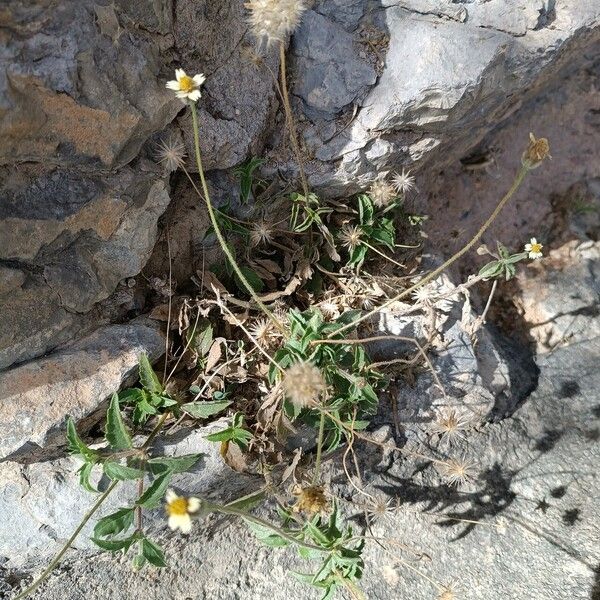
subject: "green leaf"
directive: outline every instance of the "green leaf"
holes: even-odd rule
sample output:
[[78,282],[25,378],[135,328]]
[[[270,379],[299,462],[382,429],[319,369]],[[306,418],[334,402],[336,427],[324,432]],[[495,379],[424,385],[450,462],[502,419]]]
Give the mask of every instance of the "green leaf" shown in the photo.
[[148,357],[145,353],[142,353],[139,358],[139,378],[141,383],[145,390],[155,393],[160,394],[163,392],[163,387],[160,382],[157,375],[153,369]]
[[145,474],[143,470],[122,465],[111,461],[104,462],[103,468],[104,472],[110,479],[122,481],[129,480],[134,480],[143,478]]
[[67,436],[69,453],[80,454],[87,461],[94,461],[97,457],[97,453],[86,445],[77,434],[76,428],[73,420],[70,416],[67,420]]
[[191,454],[174,457],[158,457],[150,459],[147,464],[152,473],[157,474],[162,474],[166,472],[169,472],[173,474],[186,472],[192,468],[200,459],[204,455],[201,453]]
[[233,403],[231,402],[233,401],[224,400],[220,401],[192,402],[181,406],[182,410],[195,418],[207,418],[224,410]]
[[145,508],[152,509],[159,506],[164,496],[170,481],[172,473],[169,471],[157,477],[153,482],[139,498],[136,503],[137,506],[141,506]]
[[124,508],[104,517],[97,522],[94,528],[94,537],[103,537],[115,535],[127,530],[133,524],[134,516],[134,508]]
[[147,539],[143,539],[142,542],[142,549],[141,547],[142,554],[147,560],[151,564],[157,567],[167,567],[165,560],[163,550],[159,546]]
[[360,195],[358,198],[359,216],[359,220],[361,225],[370,225],[373,220],[374,208],[371,199],[366,195]]
[[114,552],[123,550],[124,552],[128,551],[132,544],[138,539],[138,535],[134,534],[128,538],[120,540],[106,540],[95,537],[91,537],[91,539],[96,545],[105,550]]
[[138,571],[144,567],[147,561],[146,557],[142,554],[137,554],[134,558],[132,562],[132,566],[135,571]]
[[91,484],[89,479],[93,468],[95,463],[87,462],[82,465],[78,471],[79,475],[79,482],[82,487],[87,491],[93,493],[99,493]]
[[252,531],[259,541],[270,547],[282,547],[287,546],[289,542],[276,533],[271,529],[263,525],[258,524],[252,521],[242,517],[249,529]]
[[115,393],[112,397],[107,413],[106,433],[105,436],[107,441],[113,450],[119,450],[130,449],[133,445],[129,434],[124,424],[120,410],[118,395]]

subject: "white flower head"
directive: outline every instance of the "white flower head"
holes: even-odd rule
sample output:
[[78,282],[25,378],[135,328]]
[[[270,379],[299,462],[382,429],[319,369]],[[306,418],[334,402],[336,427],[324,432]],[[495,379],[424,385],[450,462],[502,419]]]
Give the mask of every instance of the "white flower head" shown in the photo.
[[531,238],[530,243],[525,244],[525,252],[527,252],[530,259],[540,259],[543,255],[542,251],[543,245],[537,242],[536,238]]
[[204,82],[206,78],[203,74],[197,74],[192,77],[186,74],[183,69],[175,69],[176,79],[167,82],[166,87],[176,92],[176,96],[183,101],[189,100],[195,102],[199,100],[201,96],[200,87]]
[[415,188],[415,177],[410,175],[410,170],[406,171],[404,168],[401,173],[395,173],[392,178],[392,183],[397,193],[401,194],[405,194],[411,190]]
[[168,516],[168,525],[173,530],[179,529],[182,533],[186,534],[190,533],[192,526],[192,516],[199,511],[201,504],[199,498],[189,497],[179,497],[171,488],[165,493],[166,504],[165,509]]

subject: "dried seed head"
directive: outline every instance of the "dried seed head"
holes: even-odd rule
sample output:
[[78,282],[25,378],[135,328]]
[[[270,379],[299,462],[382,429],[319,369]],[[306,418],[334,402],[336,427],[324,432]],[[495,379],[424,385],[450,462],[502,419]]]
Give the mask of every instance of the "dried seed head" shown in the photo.
[[538,167],[546,157],[551,158],[549,151],[549,141],[545,138],[536,139],[533,133],[530,133],[530,141],[527,149],[522,156],[522,164],[528,169],[533,169]]
[[270,319],[264,318],[257,321],[247,328],[249,332],[256,341],[262,346],[267,346],[275,333],[273,323]]
[[438,469],[440,473],[447,481],[451,485],[459,486],[469,482],[476,478],[476,464],[463,458],[461,459],[449,459],[438,465]]
[[159,163],[163,164],[163,165],[168,172],[172,172],[184,166],[186,153],[184,145],[173,138],[168,139],[170,140],[164,140],[159,143],[156,154]]
[[250,241],[253,246],[265,245],[269,243],[273,240],[273,229],[270,224],[262,220],[254,224],[253,225],[250,231]]
[[311,515],[327,511],[329,507],[329,501],[322,486],[311,486],[303,488],[299,488],[293,493],[298,499],[294,507],[294,512],[300,512],[307,513]]
[[410,175],[410,170],[406,171],[403,169],[401,173],[395,173],[392,178],[392,183],[394,188],[398,194],[405,194],[409,191],[415,188],[415,177]]
[[244,6],[250,11],[249,23],[256,38],[261,41],[266,41],[268,45],[276,41],[283,41],[297,28],[306,9],[305,0],[248,0]]
[[338,236],[343,246],[347,248],[351,253],[359,244],[360,246],[362,232],[360,228],[356,226],[352,226],[345,224],[339,232]]
[[458,413],[454,408],[449,408],[439,412],[430,427],[432,433],[440,435],[442,439],[452,440],[458,437],[462,437],[462,432],[468,429],[471,425],[470,419],[465,415]]
[[393,186],[383,179],[377,179],[372,184],[368,192],[368,194],[375,206],[379,208],[383,208],[389,205],[397,196]]
[[317,403],[320,397],[326,390],[327,386],[321,371],[313,363],[306,361],[300,361],[289,367],[286,371],[282,382],[284,391],[291,402],[298,408],[314,407]]
[[380,523],[386,519],[387,517],[396,513],[398,509],[398,505],[392,502],[392,499],[382,494],[379,494],[371,497],[371,501],[364,507],[368,516],[375,524]]

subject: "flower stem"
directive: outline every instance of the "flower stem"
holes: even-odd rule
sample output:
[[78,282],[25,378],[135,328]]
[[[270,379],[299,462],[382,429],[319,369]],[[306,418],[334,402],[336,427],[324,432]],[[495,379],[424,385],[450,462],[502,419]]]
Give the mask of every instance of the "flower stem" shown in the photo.
[[324,436],[325,414],[324,412],[321,412],[320,419],[317,442],[317,452],[316,456],[315,469],[312,481],[312,484],[314,485],[319,481],[321,461],[323,440]]
[[27,597],[30,594],[42,583],[60,561],[87,523],[100,507],[120,481],[114,480],[106,490],[94,504],[84,517],[60,551],[51,562],[48,566],[32,584],[22,592],[13,599],[20,600]]
[[[304,169],[302,156],[298,140],[297,131],[293,115],[288,91],[286,71],[286,56],[284,43],[282,41],[279,46],[280,54],[280,61],[281,93],[286,121],[294,154],[296,155],[305,202],[308,202],[309,190],[308,183]],[[295,229],[298,213],[298,205],[294,203],[291,222],[291,230]]]
[[447,260],[439,267],[429,273],[412,286],[397,295],[378,307],[332,332],[331,336],[336,335],[342,332],[355,327],[360,323],[368,319],[383,309],[388,307],[409,295],[416,290],[434,279],[465,254],[478,242],[519,187],[530,169],[526,166],[522,166],[516,176],[509,190],[500,201],[490,216],[480,228],[472,239],[462,248]]
[[235,273],[254,301],[265,314],[275,325],[279,331],[285,335],[287,333],[284,327],[275,316],[265,305],[260,299],[242,272],[235,259],[222,233],[213,207],[211,202],[208,188],[205,177],[202,161],[199,142],[199,128],[196,107],[194,102],[189,102],[192,114],[195,152],[197,165],[204,195],[203,197],[207,208],[212,225],[220,245]]

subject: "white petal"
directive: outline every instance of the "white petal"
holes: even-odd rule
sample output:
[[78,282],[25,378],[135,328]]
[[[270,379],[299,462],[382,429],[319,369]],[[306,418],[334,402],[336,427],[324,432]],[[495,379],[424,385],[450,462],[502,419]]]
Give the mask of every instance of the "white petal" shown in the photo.
[[205,82],[206,78],[203,74],[195,74],[193,78],[195,84],[198,86],[202,85]]
[[184,77],[187,75],[183,69],[176,69],[175,74],[176,72],[176,77],[177,81],[179,81]]
[[192,90],[194,91],[188,93],[187,96],[190,100],[194,101],[198,101],[199,100],[201,96],[201,92],[198,90]]
[[179,529],[184,533],[188,533],[191,531],[192,523],[191,518],[186,514],[182,515],[173,515],[169,517],[168,522],[169,527],[173,530]]
[[194,497],[190,497],[189,499],[188,497],[188,511],[192,513],[196,512],[200,509],[201,503],[199,499]]
[[179,498],[179,496],[175,493],[173,489],[169,488],[166,492],[165,497],[166,501],[170,504],[171,503],[175,500]]
[[534,237],[532,238],[531,238],[530,242],[532,245],[537,244],[537,241],[535,237]]
[[178,81],[171,80],[166,83],[166,87],[169,89],[174,90],[179,90],[180,88]]
[[532,244],[529,243],[525,245],[525,250],[526,252],[530,252],[532,249]]
[[176,92],[176,95],[177,97],[185,100],[187,98],[188,94],[188,92],[182,91],[180,90]]

